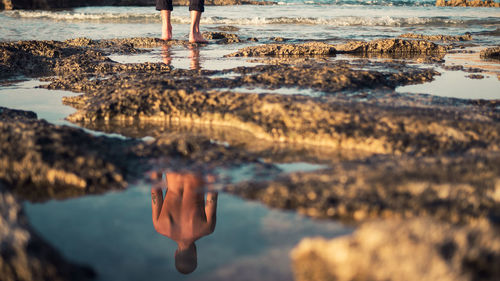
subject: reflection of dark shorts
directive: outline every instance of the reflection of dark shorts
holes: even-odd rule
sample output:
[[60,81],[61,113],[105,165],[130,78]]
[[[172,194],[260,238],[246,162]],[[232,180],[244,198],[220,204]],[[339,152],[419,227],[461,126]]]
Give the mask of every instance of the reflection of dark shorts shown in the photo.
[[[156,0],[156,10],[168,10],[172,11],[173,9],[172,0]],[[189,11],[193,11],[191,10],[197,11],[204,12],[204,0],[190,0]]]

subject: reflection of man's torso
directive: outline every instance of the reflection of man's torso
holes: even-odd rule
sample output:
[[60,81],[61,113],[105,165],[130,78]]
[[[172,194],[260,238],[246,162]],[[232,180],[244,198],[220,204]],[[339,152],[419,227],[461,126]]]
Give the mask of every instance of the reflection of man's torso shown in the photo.
[[158,219],[152,218],[157,232],[178,242],[193,242],[213,232],[215,225],[216,206],[215,195],[211,193],[207,194],[207,201],[205,205],[203,185],[202,179],[192,174],[186,174],[168,173],[166,176],[168,186]]

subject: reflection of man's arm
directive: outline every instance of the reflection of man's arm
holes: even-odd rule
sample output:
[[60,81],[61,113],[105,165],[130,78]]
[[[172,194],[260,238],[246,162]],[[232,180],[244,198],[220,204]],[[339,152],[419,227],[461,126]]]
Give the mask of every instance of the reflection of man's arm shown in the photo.
[[210,228],[210,232],[213,232],[215,228],[216,222],[216,215],[217,203],[218,193],[216,192],[208,192],[207,195],[205,207],[205,211],[207,219],[207,222]]
[[155,229],[157,229],[159,216],[162,208],[163,202],[163,193],[161,188],[152,188],[151,190],[151,194],[152,214],[152,219]]

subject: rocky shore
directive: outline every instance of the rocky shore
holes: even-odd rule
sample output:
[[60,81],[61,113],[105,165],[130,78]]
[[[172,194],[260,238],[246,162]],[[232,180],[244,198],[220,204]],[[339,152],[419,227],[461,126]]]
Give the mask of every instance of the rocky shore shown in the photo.
[[500,7],[500,3],[493,0],[436,0],[436,6],[440,6],[459,7]]
[[[467,100],[397,93],[395,87],[431,81],[440,74],[435,68],[441,65],[445,54],[465,41],[474,41],[470,34],[453,36],[405,34],[399,38],[329,44],[322,42],[271,43],[271,39],[261,40],[263,44],[243,47],[225,58],[246,57],[261,64],[222,70],[178,69],[162,63],[120,63],[109,59],[110,54],[136,54],[151,51],[146,49],[172,45],[200,48],[179,40],[166,42],[153,38],[94,40],[80,38],[64,41],[25,41],[0,43],[0,79],[7,81],[19,75],[42,78],[47,89],[69,90],[81,94],[62,100],[78,110],[67,119],[85,128],[126,135],[127,139],[94,136],[80,129],[50,124],[30,112],[0,108],[0,181],[4,198],[15,196],[19,199],[6,199],[0,208],[19,209],[17,200],[41,201],[123,189],[130,182],[144,177],[144,173],[162,165],[211,168],[251,163],[262,166],[268,180],[255,180],[225,186],[225,191],[278,208],[293,210],[315,218],[340,220],[360,227],[354,235],[329,241],[317,239],[304,241],[292,252],[296,280],[495,280],[500,274],[496,268],[500,254],[498,231],[500,223],[500,120],[499,101]],[[325,164],[321,170],[276,176],[274,163],[299,161]],[[239,44],[255,40],[224,32],[212,32],[205,35],[218,44]],[[312,95],[282,95],[269,92],[285,88],[310,91]],[[496,48],[481,52],[483,58],[495,58]],[[399,60],[369,60],[370,55],[388,56]],[[258,89],[250,93],[239,92],[241,88]],[[341,54],[353,59],[331,59]],[[152,140],[141,140],[148,135]]]

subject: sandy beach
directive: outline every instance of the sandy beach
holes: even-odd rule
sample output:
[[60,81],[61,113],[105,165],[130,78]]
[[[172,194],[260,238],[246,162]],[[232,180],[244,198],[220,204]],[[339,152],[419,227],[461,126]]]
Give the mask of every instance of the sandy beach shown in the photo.
[[[436,7],[462,5],[460,1],[376,1],[372,3],[292,0],[264,5],[256,3],[209,3],[201,25],[208,45],[187,42],[188,18],[187,7],[174,6],[174,40],[159,40],[160,16],[144,2],[130,7],[94,6],[61,10],[7,10],[0,12],[0,202],[0,276],[6,280],[442,280],[498,280],[500,255],[500,18],[495,4],[476,4],[482,7]],[[178,272],[176,256],[182,244],[156,227],[154,190],[174,193],[176,184],[165,179],[176,175],[184,186],[179,199],[188,198],[188,182],[199,184],[201,208],[216,203],[217,226],[196,241],[197,269],[186,275]]]

